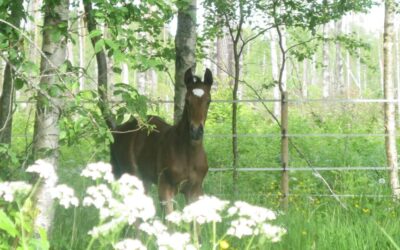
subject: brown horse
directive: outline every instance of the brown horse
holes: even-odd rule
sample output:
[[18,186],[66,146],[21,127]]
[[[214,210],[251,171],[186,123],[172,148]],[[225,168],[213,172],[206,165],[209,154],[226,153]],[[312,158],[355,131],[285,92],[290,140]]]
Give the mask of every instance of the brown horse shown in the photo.
[[142,179],[147,190],[152,183],[157,184],[160,201],[164,206],[166,213],[173,212],[173,197],[179,192],[183,193],[187,202],[192,202],[203,194],[202,183],[208,169],[208,164],[202,141],[205,123],[209,106],[211,100],[210,91],[213,80],[211,71],[206,69],[203,82],[199,77],[192,75],[192,70],[188,69],[185,74],[184,79],[187,90],[184,109],[181,120],[174,126],[169,125],[158,116],[148,116],[148,123],[156,128],[150,131],[144,128],[139,128],[137,120],[128,121],[117,128],[117,132],[113,134],[114,140],[111,146],[111,161],[114,175],[118,178],[124,173],[129,173],[137,176]]

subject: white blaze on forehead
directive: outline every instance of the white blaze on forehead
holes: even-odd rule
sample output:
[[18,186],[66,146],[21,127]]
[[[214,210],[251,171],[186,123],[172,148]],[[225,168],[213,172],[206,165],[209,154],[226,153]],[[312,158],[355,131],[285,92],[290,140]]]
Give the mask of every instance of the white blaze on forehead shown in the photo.
[[197,88],[192,90],[193,94],[199,97],[202,97],[204,94],[204,90],[202,89]]

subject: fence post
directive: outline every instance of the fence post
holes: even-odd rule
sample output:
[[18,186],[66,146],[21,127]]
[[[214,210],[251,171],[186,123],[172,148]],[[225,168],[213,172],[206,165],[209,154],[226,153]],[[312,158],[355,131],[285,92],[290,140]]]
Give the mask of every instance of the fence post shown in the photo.
[[289,176],[287,168],[288,168],[289,154],[289,139],[287,135],[288,133],[288,95],[286,91],[282,91],[281,94],[281,162],[282,166],[281,185],[281,206],[283,210],[288,210],[289,188]]

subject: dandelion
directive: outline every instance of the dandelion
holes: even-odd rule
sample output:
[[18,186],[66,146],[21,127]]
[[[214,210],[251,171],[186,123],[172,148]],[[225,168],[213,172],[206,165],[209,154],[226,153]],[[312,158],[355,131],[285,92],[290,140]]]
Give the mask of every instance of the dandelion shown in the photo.
[[114,177],[112,173],[112,167],[110,164],[102,162],[97,162],[99,163],[92,163],[88,164],[86,168],[82,170],[81,175],[85,177],[90,178],[93,180],[103,179],[109,183],[113,182],[114,181]]
[[221,220],[220,212],[225,208],[228,203],[227,201],[224,201],[212,196],[201,196],[197,201],[190,204],[183,209],[182,217],[183,221],[188,222],[196,221],[198,224],[202,224],[212,222],[220,222]]
[[44,182],[53,182],[53,183],[57,182],[58,178],[54,169],[53,165],[43,160],[37,160],[33,165],[29,166],[26,170],[26,172],[35,173],[36,173],[42,178],[46,181]]
[[0,198],[1,198],[8,202],[13,202],[16,195],[19,194],[25,194],[29,192],[31,190],[32,186],[29,184],[25,182],[21,181],[17,181],[13,182],[4,182],[0,183]]
[[68,186],[64,184],[62,184],[55,187],[50,190],[50,194],[53,199],[57,199],[60,201],[60,205],[67,209],[71,206],[75,206],[76,208],[79,204],[79,200],[74,194],[74,190]]
[[229,243],[225,240],[223,240],[219,242],[219,246],[221,250],[224,250],[229,248]]
[[142,242],[136,239],[125,239],[115,244],[114,247],[115,250],[145,250],[146,248],[147,247],[143,246]]

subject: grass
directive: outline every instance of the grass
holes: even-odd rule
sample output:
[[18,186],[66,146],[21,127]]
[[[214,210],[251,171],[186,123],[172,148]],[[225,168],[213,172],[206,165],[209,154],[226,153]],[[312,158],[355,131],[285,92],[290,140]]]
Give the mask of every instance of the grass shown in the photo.
[[[321,173],[337,194],[356,194],[361,196],[342,198],[342,202],[346,204],[347,210],[331,197],[322,197],[317,195],[330,195],[325,185],[310,172],[290,172],[290,183],[291,193],[289,210],[278,218],[279,224],[287,228],[288,232],[279,243],[264,245],[266,249],[397,249],[400,244],[400,205],[390,199],[390,190],[387,180],[387,173],[383,171],[325,171]],[[385,166],[383,139],[375,137],[357,138],[320,138],[295,138],[294,142],[315,166]],[[382,112],[376,106],[365,106],[361,110],[336,108],[325,113],[324,108],[313,107],[313,113],[304,113],[303,109],[291,109],[290,133],[336,133],[340,134],[351,133],[382,133],[382,120],[376,118]],[[239,197],[232,197],[232,172],[210,172],[205,179],[204,187],[207,194],[211,194],[223,199],[240,199],[256,205],[264,206],[279,211],[280,172],[240,172],[238,185],[240,192]],[[96,210],[89,208],[65,209],[57,207],[53,232],[50,238],[52,249],[85,249],[88,243],[87,231],[97,223]],[[81,198],[89,184],[79,177],[79,170],[89,162],[100,160],[107,161],[108,157],[104,152],[106,145],[99,145],[86,138],[71,146],[63,145],[61,152],[60,182],[71,185]],[[242,167],[279,167],[279,137],[274,138],[239,138],[240,163]],[[231,142],[229,138],[206,138],[205,143],[210,166],[215,167],[229,167],[231,163]],[[259,114],[242,106],[240,113],[239,133],[258,133],[272,134],[280,133],[277,127],[272,121],[264,120],[254,124],[254,120],[260,120]],[[229,104],[210,111],[207,134],[230,134]],[[307,167],[306,162],[291,148],[290,158],[292,167]],[[23,115],[15,115],[16,132],[23,134],[26,121]],[[18,154],[24,154],[25,138],[15,141],[14,145]],[[240,241],[230,239],[229,243],[233,249],[244,249]],[[183,198],[180,197],[178,207],[184,207]],[[378,195],[382,198],[365,197],[361,195]],[[152,195],[157,201],[157,195],[153,189]],[[206,239],[209,232],[203,232]],[[380,183],[383,178],[387,183]]]

